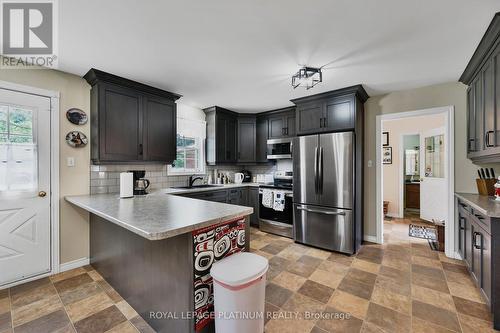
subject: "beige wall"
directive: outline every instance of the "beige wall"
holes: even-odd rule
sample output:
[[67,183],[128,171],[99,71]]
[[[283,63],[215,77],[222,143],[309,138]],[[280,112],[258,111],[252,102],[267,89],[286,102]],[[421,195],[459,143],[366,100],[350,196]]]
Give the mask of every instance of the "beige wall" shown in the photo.
[[[375,167],[376,153],[376,116],[379,115],[453,105],[455,113],[455,192],[477,193],[475,181],[478,165],[474,165],[466,156],[466,86],[457,82],[452,82],[415,89],[395,92],[369,98],[364,106],[365,112],[365,189],[364,193],[365,207],[364,235],[376,236],[376,171]],[[500,169],[500,165],[488,165],[494,167],[497,175]],[[373,168],[366,167],[369,160],[373,161]]]
[[399,211],[400,207],[403,203],[399,203],[400,185],[400,173],[402,174],[402,170],[400,164],[401,157],[402,135],[407,134],[419,134],[424,131],[445,126],[445,114],[431,115],[419,117],[413,117],[384,121],[382,127],[384,132],[389,132],[389,146],[392,147],[392,164],[383,164],[383,200],[389,201],[388,215],[393,216],[399,216]]
[[[88,214],[82,210],[77,209],[65,202],[63,198],[67,195],[88,194],[89,190],[89,183],[90,145],[77,149],[69,147],[64,140],[66,134],[72,130],[79,130],[89,136],[90,132],[89,122],[82,126],[73,125],[66,118],[65,113],[69,108],[74,107],[82,109],[89,115],[90,97],[90,86],[80,77],[58,71],[45,69],[23,70],[0,70],[0,80],[60,92],[59,128],[60,162],[60,262],[64,263],[89,256],[89,237]],[[75,167],[66,167],[66,157],[75,157]]]

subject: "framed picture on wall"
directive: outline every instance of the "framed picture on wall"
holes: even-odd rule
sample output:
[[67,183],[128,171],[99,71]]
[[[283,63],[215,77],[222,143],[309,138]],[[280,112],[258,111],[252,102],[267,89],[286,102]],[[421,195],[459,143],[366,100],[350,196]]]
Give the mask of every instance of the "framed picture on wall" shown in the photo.
[[382,156],[383,160],[383,164],[392,164],[392,147],[384,147],[383,149]]
[[382,142],[383,146],[389,146],[389,132],[383,132],[382,135]]

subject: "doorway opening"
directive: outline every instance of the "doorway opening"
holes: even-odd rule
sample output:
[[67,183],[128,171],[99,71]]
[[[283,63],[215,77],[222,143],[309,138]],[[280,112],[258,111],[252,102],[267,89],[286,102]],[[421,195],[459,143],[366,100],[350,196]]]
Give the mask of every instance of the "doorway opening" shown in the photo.
[[376,163],[377,173],[377,242],[383,243],[401,236],[421,238],[433,249],[444,251],[448,257],[456,257],[454,249],[454,218],[453,197],[454,193],[453,126],[453,106],[377,116],[377,159]]

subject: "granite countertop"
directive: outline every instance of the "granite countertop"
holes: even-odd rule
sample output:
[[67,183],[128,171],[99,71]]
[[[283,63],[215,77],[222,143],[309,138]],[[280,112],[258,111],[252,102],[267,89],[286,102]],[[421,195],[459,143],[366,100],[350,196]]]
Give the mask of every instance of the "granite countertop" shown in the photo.
[[158,190],[152,192],[151,194],[184,194],[202,192],[221,190],[229,189],[233,188],[252,187],[257,187],[263,184],[255,183],[246,183],[236,184],[232,184],[216,185],[209,187],[203,187],[199,188],[195,187],[188,189],[176,188],[172,187]]
[[484,215],[496,218],[500,218],[500,202],[493,199],[495,198],[483,195],[467,193],[455,193],[455,196],[460,199],[467,202],[470,206]]
[[213,225],[235,218],[252,214],[254,208],[188,198],[180,196],[165,194],[138,196],[132,198],[120,199],[118,194],[97,194],[99,195],[66,196],[65,200],[77,206],[131,231],[149,240],[159,240],[172,237],[205,227]]

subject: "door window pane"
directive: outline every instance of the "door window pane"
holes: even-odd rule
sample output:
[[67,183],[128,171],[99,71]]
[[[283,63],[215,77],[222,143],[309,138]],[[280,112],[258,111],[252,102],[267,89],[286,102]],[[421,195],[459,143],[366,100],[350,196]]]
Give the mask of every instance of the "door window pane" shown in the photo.
[[35,112],[32,110],[24,109],[14,106],[0,105],[0,191],[3,195],[7,194],[11,194],[18,191],[36,191],[38,187],[38,171],[36,135],[33,129],[36,128],[35,119]]
[[445,156],[444,145],[444,135],[436,135],[438,136],[426,137],[425,140],[425,177],[444,178],[444,160]]

